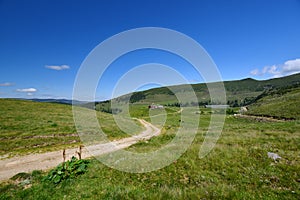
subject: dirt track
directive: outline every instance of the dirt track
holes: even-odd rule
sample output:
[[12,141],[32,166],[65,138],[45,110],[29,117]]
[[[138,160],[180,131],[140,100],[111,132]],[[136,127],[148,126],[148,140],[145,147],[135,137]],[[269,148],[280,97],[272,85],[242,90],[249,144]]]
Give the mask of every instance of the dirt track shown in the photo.
[[[30,172],[34,170],[46,170],[52,168],[56,166],[63,161],[62,158],[62,151],[56,151],[39,154],[33,154],[20,157],[15,157],[7,159],[0,160],[0,181],[6,180],[18,173],[23,172]],[[147,140],[154,136],[160,135],[160,129],[159,129],[150,123],[143,120],[139,119],[139,122],[146,128],[144,131],[137,135],[112,142],[115,146],[112,148],[111,144],[107,143],[90,146],[87,148],[92,151],[94,155],[100,155],[111,152],[116,151],[120,149],[126,148],[136,143],[141,140]],[[78,151],[78,148],[66,149],[66,159],[70,159],[71,157],[76,155],[76,151]],[[85,147],[82,150],[82,158],[93,157]]]

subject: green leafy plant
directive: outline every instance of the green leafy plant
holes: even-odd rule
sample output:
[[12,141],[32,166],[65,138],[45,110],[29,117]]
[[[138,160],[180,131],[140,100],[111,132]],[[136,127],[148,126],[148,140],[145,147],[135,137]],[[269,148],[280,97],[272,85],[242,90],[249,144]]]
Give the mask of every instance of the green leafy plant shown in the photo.
[[71,178],[73,178],[86,172],[87,172],[87,169],[89,162],[88,160],[79,160],[75,157],[74,156],[71,158],[72,159],[65,162],[61,163],[54,169],[50,171],[48,175],[44,178],[44,181],[50,181],[54,183],[54,184],[58,184],[64,180]]
[[227,115],[232,115],[238,113],[233,109],[227,109],[226,112]]

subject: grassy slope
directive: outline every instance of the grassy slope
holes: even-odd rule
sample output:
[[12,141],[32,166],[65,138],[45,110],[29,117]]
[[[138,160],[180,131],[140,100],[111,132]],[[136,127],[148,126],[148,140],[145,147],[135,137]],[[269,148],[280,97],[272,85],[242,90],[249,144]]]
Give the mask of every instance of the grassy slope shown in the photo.
[[[239,104],[247,99],[253,99],[264,92],[268,88],[274,88],[283,87],[299,83],[300,78],[300,74],[296,74],[290,76],[260,81],[248,78],[247,79],[232,81],[225,81],[224,84],[226,91],[227,96],[227,100],[232,102],[236,100]],[[142,103],[157,103],[164,104],[173,103],[177,101],[175,95],[174,97],[173,92],[184,92],[188,88],[184,85],[178,85],[176,86],[164,87],[156,88],[140,92],[144,97],[143,99],[137,99],[137,102]],[[209,92],[208,92],[206,84],[200,83],[202,84],[191,84],[198,98],[198,102],[206,102],[210,100]],[[118,101],[128,101],[131,95],[129,94],[117,98]],[[110,103],[109,101],[105,103]]]
[[269,94],[266,96],[258,100],[258,101],[253,104],[249,106],[249,111],[246,113],[250,114],[255,115],[269,116],[278,118],[291,119],[300,119],[300,111],[299,107],[300,103],[300,87],[295,87],[297,88],[292,88],[281,91],[282,93],[276,92]]
[[0,119],[1,147],[0,151],[1,155],[12,153],[23,153],[27,151],[32,152],[45,151],[54,148],[54,149],[66,146],[79,144],[79,137],[77,136],[73,121],[71,108],[72,107],[60,104],[38,103],[24,100],[0,99]]
[[[17,185],[12,181],[1,186],[0,199],[202,199],[297,199],[300,194],[299,178],[300,174],[299,146],[300,142],[300,121],[275,123],[250,121],[246,119],[236,119],[231,116],[227,117],[223,133],[213,151],[203,159],[198,159],[198,152],[210,119],[210,115],[202,115],[198,134],[192,146],[177,161],[166,167],[157,171],[141,174],[134,174],[122,172],[108,168],[96,160],[92,161],[87,173],[75,179],[66,181],[57,186],[48,183],[42,182],[39,173],[34,172],[32,188],[24,189],[21,184]],[[170,114],[168,125],[169,129],[160,136],[152,139],[147,143],[143,142],[132,146],[129,150],[138,152],[153,151],[175,134],[176,127],[178,122],[176,115]],[[269,151],[278,153],[283,159],[276,163],[266,156]]]
[[[52,103],[41,103],[22,100],[4,99],[0,99],[0,156],[11,154],[22,154],[36,152],[41,152],[69,147],[80,144],[80,139],[77,134],[74,124],[72,112],[72,107],[68,105]],[[104,113],[97,112],[98,119],[104,131],[110,139],[115,138],[129,137],[123,132],[116,126],[112,115]],[[139,129],[133,130],[137,133],[143,128]]]

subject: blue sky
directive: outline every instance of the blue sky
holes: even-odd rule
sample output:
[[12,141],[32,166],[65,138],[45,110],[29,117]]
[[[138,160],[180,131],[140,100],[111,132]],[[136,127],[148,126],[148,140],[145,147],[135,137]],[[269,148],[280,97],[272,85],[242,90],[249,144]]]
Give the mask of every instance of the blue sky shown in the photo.
[[[162,27],[172,29],[184,33],[202,45],[217,65],[221,75],[224,80],[240,79],[250,77],[257,79],[264,79],[288,75],[293,73],[300,72],[300,0],[294,0],[197,0],[193,1],[141,0],[100,0],[74,1],[54,0],[31,1],[0,0],[0,97],[35,98],[71,98],[76,74],[85,58],[99,43],[116,34],[130,29],[144,27]],[[110,98],[110,90],[120,76],[131,68],[144,63],[155,62],[165,64],[175,68],[193,83],[201,82],[201,78],[183,61],[164,52],[146,50],[117,60],[112,67],[111,73],[107,73],[105,79],[106,91],[99,90],[96,95],[97,100]],[[121,65],[126,67],[121,69]]]

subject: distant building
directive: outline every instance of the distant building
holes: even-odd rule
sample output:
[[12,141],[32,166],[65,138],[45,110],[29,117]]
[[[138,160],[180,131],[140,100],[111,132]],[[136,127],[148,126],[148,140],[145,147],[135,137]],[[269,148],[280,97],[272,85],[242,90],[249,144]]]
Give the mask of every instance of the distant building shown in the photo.
[[164,106],[157,104],[157,105],[153,103],[147,107],[150,109],[163,109],[164,107]]
[[245,105],[244,107],[241,107],[239,111],[240,114],[242,114],[248,111],[248,109]]

